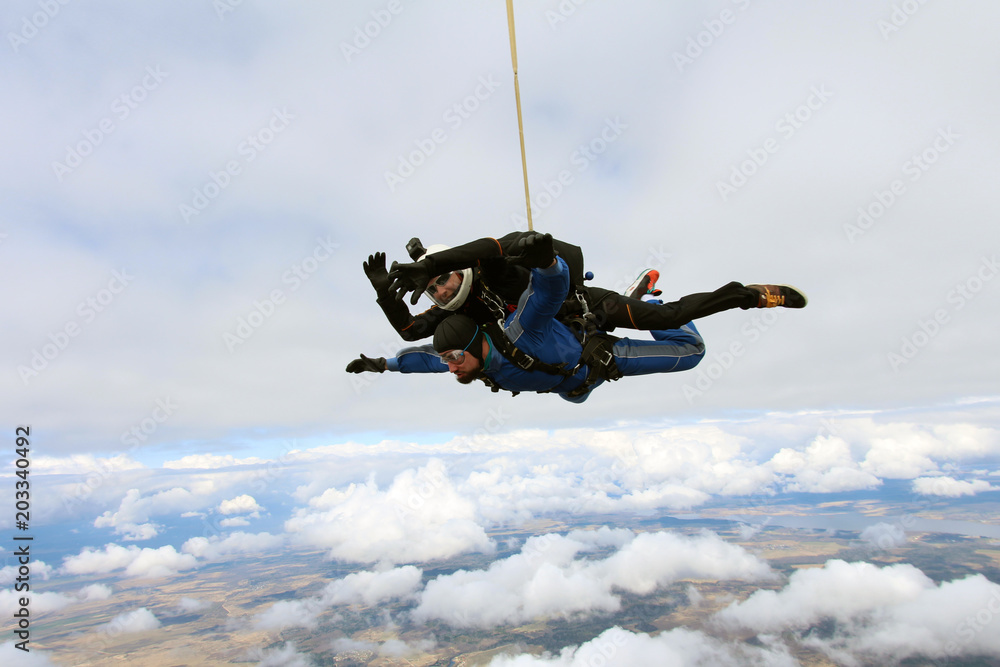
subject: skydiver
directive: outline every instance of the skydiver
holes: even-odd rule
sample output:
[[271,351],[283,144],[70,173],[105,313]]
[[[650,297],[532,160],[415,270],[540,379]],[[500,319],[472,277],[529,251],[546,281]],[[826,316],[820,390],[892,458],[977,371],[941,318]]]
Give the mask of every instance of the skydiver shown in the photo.
[[[581,338],[557,317],[571,286],[569,265],[554,252],[552,236],[536,234],[519,243],[521,264],[531,268],[529,285],[515,310],[502,325],[491,323],[482,324],[463,314],[454,314],[440,323],[434,332],[433,345],[405,349],[391,359],[361,357],[348,364],[347,372],[452,372],[463,385],[479,379],[496,391],[556,393],[566,400],[578,403],[585,401],[592,389],[606,381],[628,376],[688,370],[695,367],[705,355],[704,342],[691,320],[668,330],[652,330],[653,340],[635,340],[617,337],[598,331]],[[806,297],[793,287],[781,285],[740,285],[754,296],[753,303],[745,306],[765,308],[780,306],[800,308],[806,306]],[[678,305],[675,312],[684,313],[686,307]]]

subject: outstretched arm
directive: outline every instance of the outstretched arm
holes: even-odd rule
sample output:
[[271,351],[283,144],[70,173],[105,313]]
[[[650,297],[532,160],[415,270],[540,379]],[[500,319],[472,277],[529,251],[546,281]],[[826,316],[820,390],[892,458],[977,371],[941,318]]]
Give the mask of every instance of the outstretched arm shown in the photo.
[[390,282],[386,268],[386,253],[378,252],[369,256],[367,261],[363,262],[363,268],[377,294],[377,302],[391,325],[405,341],[415,341],[432,335],[438,323],[450,314],[435,307],[413,316],[405,304],[392,297],[389,291]]
[[362,353],[358,359],[350,361],[345,370],[352,373],[375,372],[381,373],[385,371],[408,373],[436,373],[447,372],[448,368],[431,346],[420,346],[402,349],[394,358],[369,358]]
[[388,275],[390,282],[388,289],[395,299],[400,300],[409,292],[415,292],[410,300],[411,304],[415,304],[431,279],[450,272],[480,266],[485,262],[499,258],[504,258],[529,266],[523,262],[526,243],[530,246],[530,241],[542,236],[546,236],[551,247],[552,240],[551,235],[542,235],[535,232],[512,232],[498,239],[487,237],[429,255],[416,262],[402,264],[394,262]]

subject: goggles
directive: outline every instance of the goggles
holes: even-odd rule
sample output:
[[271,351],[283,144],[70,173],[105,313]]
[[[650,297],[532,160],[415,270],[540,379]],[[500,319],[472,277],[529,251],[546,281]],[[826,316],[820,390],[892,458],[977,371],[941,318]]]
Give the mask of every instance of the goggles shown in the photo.
[[437,355],[446,363],[451,363],[460,364],[464,362],[465,358],[465,352],[473,343],[477,338],[479,332],[479,328],[477,324],[476,331],[467,345],[461,350],[448,350]]
[[465,350],[449,350],[439,355],[442,360],[447,363],[451,363],[460,364],[464,362],[465,356]]
[[473,278],[471,268],[446,273],[435,277],[426,287],[425,292],[432,302],[440,308],[451,311],[458,309],[465,301],[470,292]]

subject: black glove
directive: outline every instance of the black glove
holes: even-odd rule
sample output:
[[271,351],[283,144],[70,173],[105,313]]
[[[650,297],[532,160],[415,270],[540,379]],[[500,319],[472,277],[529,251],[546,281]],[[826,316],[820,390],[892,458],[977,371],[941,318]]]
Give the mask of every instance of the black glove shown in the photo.
[[529,233],[520,239],[514,247],[515,254],[507,258],[509,262],[530,268],[545,268],[550,266],[556,257],[553,245],[553,238],[551,234]]
[[397,301],[401,301],[406,294],[412,291],[413,295],[410,300],[411,305],[415,305],[433,277],[433,263],[428,257],[418,262],[403,264],[394,261],[387,277],[392,281],[388,289]]
[[363,268],[372,285],[380,297],[387,295],[389,291],[390,282],[385,262],[387,256],[382,252],[378,252],[369,256],[367,261],[363,263]]
[[383,373],[386,369],[386,360],[384,357],[374,358],[369,358],[361,353],[360,358],[350,361],[345,370],[351,373],[374,372]]

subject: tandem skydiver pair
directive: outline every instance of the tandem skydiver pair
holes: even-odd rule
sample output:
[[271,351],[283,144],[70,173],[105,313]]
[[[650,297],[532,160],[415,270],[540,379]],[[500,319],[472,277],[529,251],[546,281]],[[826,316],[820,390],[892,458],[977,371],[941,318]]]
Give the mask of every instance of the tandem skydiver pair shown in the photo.
[[[705,355],[705,345],[692,320],[731,309],[784,307],[803,308],[808,302],[800,290],[787,285],[729,283],[712,292],[692,294],[664,304],[655,286],[659,273],[648,268],[623,294],[584,284],[583,255],[580,248],[537,232],[513,232],[499,238],[484,238],[454,248],[435,246],[425,249],[417,238],[406,245],[412,263],[394,263],[387,271],[383,252],[371,255],[363,265],[387,319],[405,341],[414,341],[433,336],[432,345],[404,348],[392,359],[361,357],[348,363],[347,372],[453,373],[463,385],[479,379],[495,391],[555,393],[572,402],[583,402],[597,385],[626,376],[691,370]],[[402,298],[412,292],[411,305],[425,293],[435,305],[418,315],[411,315]],[[609,333],[619,327],[651,331],[653,341],[616,337]]]

